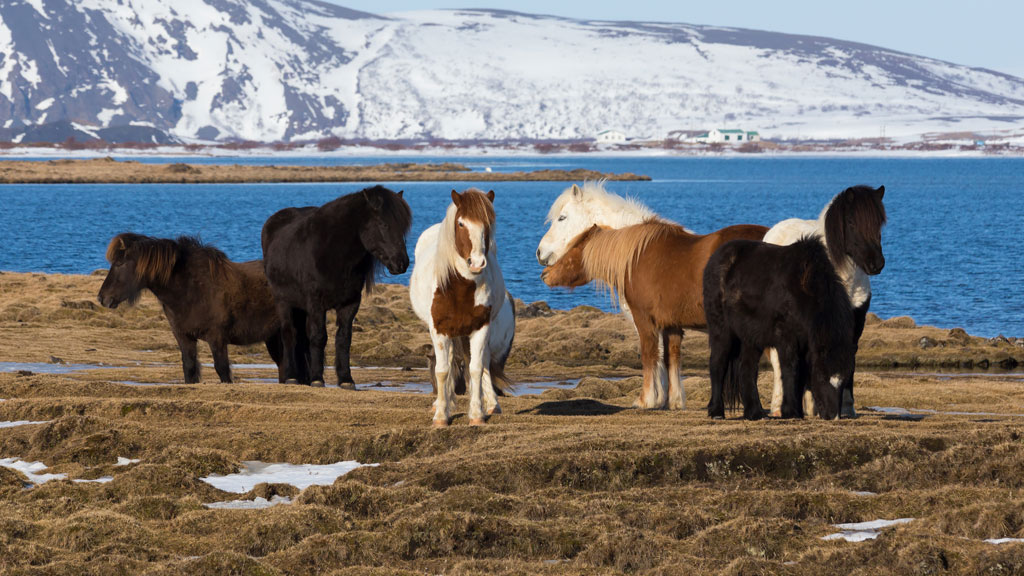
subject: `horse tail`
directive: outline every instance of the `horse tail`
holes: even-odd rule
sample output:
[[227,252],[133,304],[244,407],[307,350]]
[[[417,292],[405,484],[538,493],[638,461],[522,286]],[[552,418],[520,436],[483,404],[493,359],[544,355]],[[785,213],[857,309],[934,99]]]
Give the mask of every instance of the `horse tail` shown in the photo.
[[739,377],[740,371],[740,355],[734,346],[727,366],[723,386],[723,401],[726,407],[731,410],[741,405],[743,394],[743,387]]

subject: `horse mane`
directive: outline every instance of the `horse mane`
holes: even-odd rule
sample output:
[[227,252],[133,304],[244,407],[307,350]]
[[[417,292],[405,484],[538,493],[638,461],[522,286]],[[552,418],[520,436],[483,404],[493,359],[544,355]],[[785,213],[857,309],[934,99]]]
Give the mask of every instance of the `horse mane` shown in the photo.
[[879,191],[864,184],[848,188],[833,198],[823,211],[825,241],[828,248],[828,254],[837,265],[844,263],[846,258],[846,246],[850,239],[846,238],[846,228],[845,223],[849,218],[859,234],[869,237],[878,231],[887,221],[885,209]]
[[618,229],[602,229],[591,235],[583,249],[582,260],[585,274],[607,288],[614,294],[622,292],[638,257],[652,241],[668,235],[681,233],[690,234],[681,226],[658,219],[650,219],[638,224]]
[[[380,185],[364,189],[360,193],[348,195],[352,197],[358,197],[364,200],[367,208],[375,210],[388,227],[401,230],[404,237],[408,235],[412,222],[412,211],[408,204],[402,197],[390,190]],[[364,277],[364,293],[369,294],[374,290],[377,280],[382,274],[383,264],[370,252],[371,263]]]
[[[456,272],[456,262],[460,257],[456,248],[456,236],[455,231],[457,214],[459,209],[452,201],[447,208],[445,216],[440,225],[435,261],[434,274],[435,285],[440,288],[447,286],[449,280]],[[470,188],[461,195],[462,209],[466,216],[482,223],[488,230],[492,230],[496,220],[496,216],[492,203],[483,192],[475,188]],[[496,251],[496,247],[492,237],[490,252]]]
[[134,256],[136,263],[136,280],[150,284],[165,285],[169,282],[176,265],[187,258],[200,256],[208,260],[212,274],[218,274],[230,260],[222,251],[213,246],[203,243],[197,236],[179,236],[176,240],[148,236],[131,233],[122,233],[114,237],[109,243],[106,254],[107,260],[112,263],[128,255]]
[[[566,204],[572,200],[575,190],[580,190],[581,202],[588,207],[590,213],[605,213],[614,215],[620,219],[619,225],[611,226],[615,228],[636,224],[655,219],[662,220],[660,216],[634,197],[621,196],[607,190],[605,186],[606,179],[594,181],[584,181],[582,188],[575,185],[565,189],[552,205],[546,217],[546,222],[551,222],[556,219]],[[596,210],[597,206],[604,210]]]
[[856,349],[849,346],[849,336],[854,332],[852,304],[829,252],[816,235],[806,235],[790,246],[800,254],[800,260],[806,267],[803,276],[815,275],[819,282],[813,289],[803,286],[805,292],[816,305],[813,310],[814,317],[809,319],[809,327],[818,334],[819,341],[828,343],[827,351],[829,370],[853,361],[851,357]]

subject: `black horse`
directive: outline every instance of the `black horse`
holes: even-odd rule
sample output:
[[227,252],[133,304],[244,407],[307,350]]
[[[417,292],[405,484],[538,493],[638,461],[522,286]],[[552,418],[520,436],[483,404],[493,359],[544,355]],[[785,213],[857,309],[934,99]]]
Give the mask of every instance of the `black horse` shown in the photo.
[[764,416],[757,388],[758,363],[765,347],[778,349],[784,387],[782,417],[803,417],[802,399],[805,389],[810,389],[819,415],[826,420],[838,417],[842,396],[842,386],[854,373],[856,348],[854,312],[848,295],[823,245],[817,238],[808,237],[786,247],[744,240],[732,241],[719,248],[707,263],[703,278],[704,302],[710,349],[711,398],[707,411],[712,418],[724,418],[725,406],[742,402],[746,419],[757,420]]
[[173,240],[123,232],[109,242],[106,257],[112,265],[97,296],[104,307],[115,308],[122,303],[133,304],[147,288],[159,299],[180,349],[185,383],[199,383],[200,367],[197,358],[197,340],[208,341],[214,360],[215,369],[222,382],[232,382],[228,346],[264,342],[274,362],[279,363],[281,354],[280,327],[275,305],[260,260],[238,263],[230,261],[223,252],[192,237],[183,236]]
[[[337,314],[336,353],[335,366],[340,386],[354,387],[349,360],[353,321],[360,305],[363,290],[371,291],[382,263],[392,275],[404,273],[410,264],[405,239],[411,225],[412,213],[401,195],[379,185],[339,198],[320,207],[287,208],[274,213],[262,228],[262,245],[266,272],[281,321],[284,352],[282,359],[281,380],[322,386],[326,342],[326,311],[333,308]],[[300,369],[308,361],[308,374]]]

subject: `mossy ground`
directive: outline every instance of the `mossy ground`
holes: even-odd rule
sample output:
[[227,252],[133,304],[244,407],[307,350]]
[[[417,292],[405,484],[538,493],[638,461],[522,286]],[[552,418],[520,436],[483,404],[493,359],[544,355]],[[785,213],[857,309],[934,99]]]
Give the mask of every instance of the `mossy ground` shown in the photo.
[[[467,427],[463,397],[451,429],[430,429],[430,398],[424,395],[286,386],[252,381],[273,376],[272,369],[235,369],[243,382],[224,386],[207,367],[203,384],[183,386],[172,338],[151,296],[134,308],[112,311],[91,307],[102,276],[83,277],[0,274],[0,361],[46,361],[51,355],[72,363],[104,363],[113,367],[64,375],[0,373],[0,420],[50,420],[47,424],[0,429],[0,456],[42,461],[70,478],[115,477],[107,485],[53,481],[27,490],[21,474],[0,468],[0,573],[7,574],[713,574],[1024,573],[1024,544],[984,544],[985,538],[1024,537],[1024,416],[1024,383],[1018,377],[932,376],[901,373],[858,373],[857,404],[863,416],[850,421],[710,421],[704,413],[709,383],[696,361],[687,369],[687,410],[644,412],[629,408],[640,384],[635,363],[635,336],[623,318],[585,309],[523,319],[510,368],[514,379],[585,377],[576,389],[501,399],[504,412],[482,428]],[[356,381],[396,380],[427,381],[421,348],[428,340],[409,312],[400,288],[390,287],[365,301],[354,343],[357,364],[387,368],[355,370]],[[209,473],[232,473],[245,460],[327,463],[343,460],[381,463],[300,493],[285,485],[261,485],[242,497],[289,495],[295,502],[260,511],[208,510],[202,503],[239,498],[198,480]],[[886,344],[865,350],[864,360],[911,352],[926,363],[936,357],[975,358],[1017,354],[1015,347],[930,328],[887,327],[879,320],[865,334]],[[822,541],[834,523],[915,517],[869,542]],[[1005,415],[926,415],[920,420],[896,419],[862,409],[880,405]],[[234,362],[267,363],[266,353],[255,346],[231,352]],[[950,343],[924,349],[915,344],[923,336]],[[169,383],[161,386],[125,386],[117,380]],[[118,456],[141,460],[136,465],[114,466]],[[760,380],[763,402],[770,391],[766,372]],[[700,350],[702,336],[693,336],[685,345]]]

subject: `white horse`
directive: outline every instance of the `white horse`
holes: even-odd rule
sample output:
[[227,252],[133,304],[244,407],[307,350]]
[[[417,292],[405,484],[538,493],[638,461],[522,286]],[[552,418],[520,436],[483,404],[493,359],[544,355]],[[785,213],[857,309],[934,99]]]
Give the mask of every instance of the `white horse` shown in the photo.
[[502,272],[497,260],[493,231],[495,215],[492,203],[495,193],[470,189],[461,194],[453,190],[451,203],[442,222],[432,226],[421,234],[415,249],[415,263],[410,282],[410,297],[415,314],[428,326],[434,348],[437,389],[433,420],[434,427],[446,427],[450,424],[454,402],[453,345],[457,338],[468,338],[470,355],[468,389],[470,400],[468,415],[470,425],[483,425],[487,416],[501,412],[493,384],[509,384],[503,373],[504,361],[510,351],[515,329],[514,307],[505,287]]
[[[551,225],[540,242],[536,254],[538,262],[543,266],[550,266],[561,258],[579,235],[596,225],[608,229],[620,229],[653,220],[671,223],[634,198],[623,197],[608,191],[603,180],[585,183],[582,187],[575,184],[564,190],[551,206],[546,221]],[[654,375],[654,390],[658,398],[665,398],[670,407],[681,409],[685,407],[685,394],[681,386],[670,387],[670,376],[664,362],[663,338],[658,338],[658,360]],[[623,314],[632,321],[632,315],[621,291],[618,295],[618,305]],[[678,391],[673,398],[668,398],[670,388]],[[677,374],[672,377],[679,381]]]
[[[885,213],[881,203],[885,186],[875,189],[864,186],[854,186],[835,196],[824,208],[816,220],[788,219],[780,222],[771,228],[764,237],[764,242],[779,245],[789,245],[806,236],[816,236],[828,247],[825,232],[826,219],[834,204],[842,197],[842,209],[852,220],[857,212],[870,214],[872,222],[880,218],[879,228],[885,221]],[[829,256],[850,298],[856,320],[856,337],[859,341],[872,295],[869,273],[856,262],[861,261],[871,268],[871,276],[879,273],[881,269],[870,255],[845,254],[838,258],[829,250]],[[777,351],[772,347],[769,351],[774,373],[774,383],[770,414],[780,418],[783,399],[783,387],[780,362]],[[844,389],[841,414],[845,417],[856,417],[851,383]],[[804,393],[804,411],[808,416],[814,413],[813,402],[808,391]],[[880,243],[877,254],[881,255]]]

